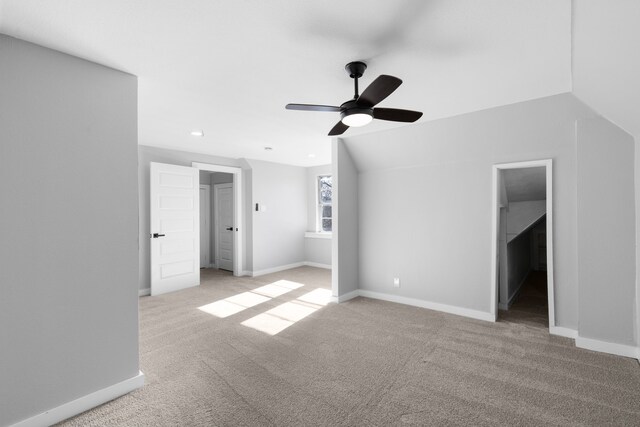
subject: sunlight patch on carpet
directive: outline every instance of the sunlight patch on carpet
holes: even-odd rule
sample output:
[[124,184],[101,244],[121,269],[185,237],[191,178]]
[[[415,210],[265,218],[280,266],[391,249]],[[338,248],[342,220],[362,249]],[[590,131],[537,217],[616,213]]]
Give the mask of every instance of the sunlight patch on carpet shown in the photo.
[[316,289],[299,297],[295,300],[284,303],[265,312],[246,320],[240,324],[271,335],[275,335],[320,309],[329,303],[331,296],[331,291],[326,289]]
[[198,307],[198,309],[202,311],[220,318],[224,318],[240,312],[248,308],[252,307],[270,300],[271,298],[251,292],[245,292],[232,296],[231,297]]
[[275,282],[274,282],[252,290],[252,292],[274,298],[285,294],[299,288],[305,286],[302,284],[285,280],[280,280]]

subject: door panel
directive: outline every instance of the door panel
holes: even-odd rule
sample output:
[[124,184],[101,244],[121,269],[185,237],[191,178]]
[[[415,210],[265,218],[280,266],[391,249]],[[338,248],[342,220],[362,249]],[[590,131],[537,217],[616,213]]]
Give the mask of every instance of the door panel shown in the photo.
[[159,163],[150,163],[151,222],[151,296],[199,285],[200,280],[199,258],[199,171],[193,168]]
[[221,184],[215,186],[215,191],[216,197],[215,206],[217,218],[217,230],[216,228],[217,243],[216,254],[217,258],[218,268],[226,270],[233,271],[233,244],[235,228],[233,210],[233,184]]

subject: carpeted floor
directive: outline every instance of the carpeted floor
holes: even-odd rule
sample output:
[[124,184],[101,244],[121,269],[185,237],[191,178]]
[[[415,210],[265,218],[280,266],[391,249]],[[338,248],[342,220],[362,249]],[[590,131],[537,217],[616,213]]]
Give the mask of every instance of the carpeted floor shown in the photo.
[[[497,324],[361,297],[341,304],[322,305],[323,292],[314,289],[330,287],[330,271],[305,267],[256,278],[235,278],[226,273],[205,270],[201,287],[157,297],[140,298],[140,336],[141,368],[146,376],[146,387],[66,421],[65,426],[261,426],[363,425],[382,426],[407,424],[488,426],[541,425],[640,425],[640,369],[636,360],[576,349],[571,340],[549,335],[544,325],[519,316],[504,316]],[[305,285],[297,289],[289,282],[266,285],[284,279]],[[258,327],[272,333],[284,326],[290,325],[274,336],[253,328]]]

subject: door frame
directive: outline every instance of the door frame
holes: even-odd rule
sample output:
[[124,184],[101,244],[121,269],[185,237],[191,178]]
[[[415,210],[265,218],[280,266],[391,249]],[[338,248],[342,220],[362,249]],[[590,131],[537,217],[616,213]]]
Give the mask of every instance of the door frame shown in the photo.
[[498,178],[500,170],[539,167],[545,167],[546,173],[546,222],[547,244],[547,280],[548,296],[549,330],[552,332],[556,326],[555,321],[555,310],[553,248],[553,193],[552,170],[552,159],[537,160],[511,163],[494,164],[492,167],[492,206],[491,259],[491,276],[490,313],[494,316],[494,320],[497,320],[498,314],[498,292],[499,288],[498,279],[498,270],[499,216]]
[[[214,228],[215,232],[214,237],[215,259],[216,264],[217,268],[220,268],[219,257],[219,226],[218,195],[217,190],[220,188],[226,188],[231,187],[233,190],[235,186],[233,183],[222,183],[213,185],[214,189],[213,191],[214,197],[214,211],[213,215],[214,219]],[[233,262],[235,263],[235,246],[234,249],[234,258]],[[234,198],[235,196],[235,190],[234,192]],[[235,206],[235,199],[234,204]]]
[[[207,223],[206,231],[207,239],[209,243],[207,251],[209,256],[208,259],[208,264],[204,267],[209,268],[213,267],[213,261],[211,251],[211,217],[211,184],[199,184],[200,188],[205,190],[206,198],[206,213],[208,213],[209,220]],[[200,231],[201,235],[201,241],[203,232],[202,227]],[[199,268],[204,268],[201,264]],[[202,209],[202,202],[200,206]],[[202,252],[200,256],[202,259]]]
[[234,214],[234,227],[236,230],[233,241],[234,245],[233,273],[235,277],[244,275],[243,266],[244,240],[243,204],[244,200],[244,196],[242,176],[242,169],[239,167],[235,167],[197,162],[192,162],[192,167],[201,170],[212,172],[220,172],[233,174]]

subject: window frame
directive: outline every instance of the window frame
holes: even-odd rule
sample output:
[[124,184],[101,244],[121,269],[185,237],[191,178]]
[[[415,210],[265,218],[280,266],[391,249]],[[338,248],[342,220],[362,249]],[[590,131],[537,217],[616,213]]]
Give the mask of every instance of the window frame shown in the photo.
[[[331,199],[331,203],[323,203],[321,195],[321,180],[324,178],[331,178],[331,186],[332,184],[332,174],[321,174],[316,176],[316,232],[320,234],[331,234],[333,227],[333,216],[332,201]],[[322,225],[322,220],[325,218],[331,220],[332,224],[331,231],[324,231]],[[331,217],[323,217],[323,206],[327,206],[331,207]],[[332,194],[332,198],[333,200],[333,192]]]

